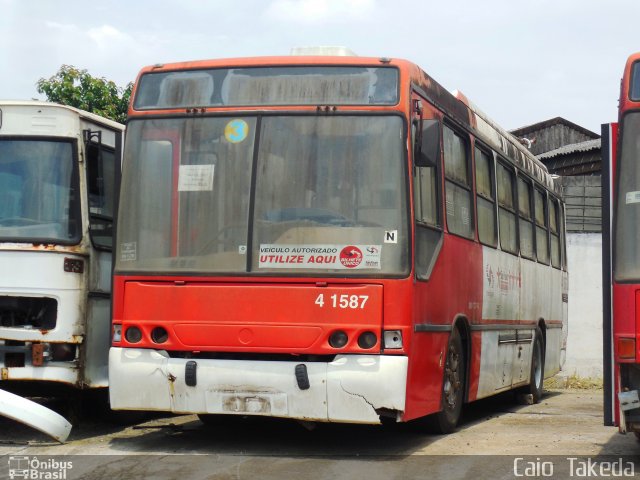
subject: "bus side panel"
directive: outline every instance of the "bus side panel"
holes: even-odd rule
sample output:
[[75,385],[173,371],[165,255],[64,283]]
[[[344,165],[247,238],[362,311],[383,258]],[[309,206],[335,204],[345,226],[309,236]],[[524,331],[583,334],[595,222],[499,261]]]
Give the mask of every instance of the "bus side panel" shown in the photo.
[[564,273],[560,270],[487,247],[483,247],[483,288],[482,319],[473,325],[474,362],[471,366],[472,373],[469,385],[469,400],[476,400],[529,382],[533,342],[538,321],[544,320],[547,330],[545,378],[559,372],[561,359],[562,328],[566,320],[560,291]]
[[[410,347],[406,410],[404,420],[420,417],[440,410],[441,400],[444,362],[450,333],[442,328],[452,327],[457,320],[469,323],[479,320],[481,313],[482,291],[482,250],[479,245],[463,238],[445,234],[443,245],[429,281],[416,283],[414,302],[414,331]],[[472,372],[480,352],[472,351],[467,346],[467,365],[471,364]]]
[[108,358],[111,341],[111,290],[112,252],[98,250],[92,247],[89,263],[89,280],[87,301],[85,341],[83,347],[83,383],[85,387],[94,388],[108,387]]
[[520,296],[521,284],[529,282],[537,285],[536,270],[531,271],[531,275],[525,275],[524,282],[519,257],[488,247],[483,247],[482,274],[483,278],[482,317],[473,325],[474,337],[480,334],[481,349],[477,369],[479,373],[477,383],[473,385],[474,390],[470,390],[470,398],[477,399],[492,395],[502,390],[510,388],[513,382],[513,364],[515,356],[517,335],[516,324],[521,318],[521,301]]
[[[540,318],[544,320],[546,325],[545,361],[544,378],[548,378],[554,375],[560,371],[562,360],[563,326],[567,323],[567,318],[564,314],[564,305],[562,301],[563,281],[563,271],[553,268],[548,267],[548,294],[543,302],[549,305],[549,312],[548,316],[535,317],[534,320]],[[528,294],[525,290],[523,294]]]
[[83,346],[84,356],[83,386],[91,388],[108,387],[108,358],[110,345],[111,329],[111,301],[109,297],[90,296],[88,299],[86,316],[87,322],[86,329],[85,342]]

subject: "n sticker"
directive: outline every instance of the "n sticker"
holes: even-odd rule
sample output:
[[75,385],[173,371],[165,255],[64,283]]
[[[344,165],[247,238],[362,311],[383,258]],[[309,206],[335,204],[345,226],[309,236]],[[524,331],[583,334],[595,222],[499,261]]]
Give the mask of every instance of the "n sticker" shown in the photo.
[[384,243],[397,243],[397,230],[392,230],[394,231],[385,231],[384,236]]

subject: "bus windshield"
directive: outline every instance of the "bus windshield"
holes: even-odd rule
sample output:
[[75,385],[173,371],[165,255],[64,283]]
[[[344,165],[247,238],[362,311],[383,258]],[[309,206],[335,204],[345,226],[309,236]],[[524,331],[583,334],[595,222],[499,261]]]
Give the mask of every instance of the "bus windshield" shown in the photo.
[[79,205],[77,195],[77,174],[74,167],[72,142],[29,139],[10,139],[2,138],[0,142],[0,240],[6,241],[27,242],[78,243],[80,234]]
[[394,67],[316,66],[273,66],[269,67],[259,67],[204,69],[147,73],[141,77],[134,100],[134,109],[141,110],[164,108],[180,108],[198,106],[295,105],[395,105],[398,101],[398,70]]
[[121,201],[130,206],[119,214],[117,271],[168,273],[174,272],[330,275],[343,276],[348,273],[371,275],[400,275],[408,273],[407,201],[404,159],[403,120],[398,116],[272,116],[151,119],[131,121],[126,139]]
[[615,237],[615,267],[615,281],[640,281],[640,250],[637,245],[640,237],[640,164],[638,160],[640,156],[640,112],[634,112],[626,115],[622,122],[622,137],[620,147],[621,151],[617,174],[618,182],[617,191]]

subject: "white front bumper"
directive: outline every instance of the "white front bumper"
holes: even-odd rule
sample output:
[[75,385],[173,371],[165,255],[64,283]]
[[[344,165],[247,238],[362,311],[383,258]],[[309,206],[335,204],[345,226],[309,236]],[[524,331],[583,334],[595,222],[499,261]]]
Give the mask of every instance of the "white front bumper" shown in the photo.
[[[243,360],[197,360],[197,385],[188,387],[185,382],[185,366],[188,360],[168,357],[167,352],[144,349],[127,349],[111,347],[109,359],[110,407],[116,410],[154,410],[181,413],[198,413],[264,415],[318,421],[365,423],[380,423],[377,408],[404,412],[408,357],[371,355],[339,355],[331,362],[249,361]],[[296,380],[295,367],[301,363],[307,366],[310,389],[301,390]]]
[[0,389],[0,414],[34,428],[48,435],[62,443],[68,438],[72,426],[66,419],[55,412],[37,403],[6,391]]

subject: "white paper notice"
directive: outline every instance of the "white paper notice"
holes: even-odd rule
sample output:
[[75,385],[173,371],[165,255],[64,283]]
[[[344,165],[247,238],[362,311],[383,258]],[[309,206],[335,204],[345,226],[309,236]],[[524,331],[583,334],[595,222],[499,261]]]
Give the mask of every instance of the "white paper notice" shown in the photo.
[[208,165],[180,165],[179,172],[178,191],[182,192],[187,191],[212,191],[213,187],[214,169],[214,164]]
[[640,191],[636,191],[634,192],[627,192],[626,195],[626,204],[629,204],[640,203]]
[[120,253],[121,261],[135,261],[137,258],[137,242],[123,242],[121,244]]

